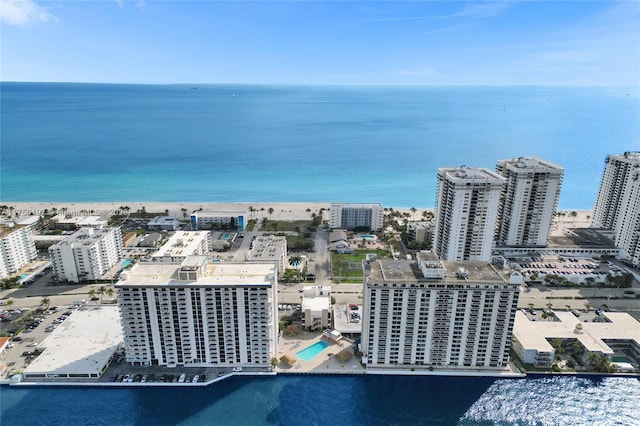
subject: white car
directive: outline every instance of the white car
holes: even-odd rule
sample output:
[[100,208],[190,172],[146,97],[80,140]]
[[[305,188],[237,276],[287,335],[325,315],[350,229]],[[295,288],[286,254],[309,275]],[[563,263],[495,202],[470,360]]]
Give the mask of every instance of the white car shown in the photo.
[[200,376],[198,375],[194,375],[194,377],[192,379],[192,383],[197,383],[198,381]]
[[35,347],[39,344],[35,342],[30,342],[25,345],[28,347]]
[[232,371],[235,372],[240,372],[242,371],[242,367],[234,367]]

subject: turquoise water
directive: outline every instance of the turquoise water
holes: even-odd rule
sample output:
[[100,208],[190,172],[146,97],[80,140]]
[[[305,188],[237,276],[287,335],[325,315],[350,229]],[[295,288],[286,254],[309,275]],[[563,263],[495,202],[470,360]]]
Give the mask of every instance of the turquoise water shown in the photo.
[[380,202],[383,206],[428,208],[434,206],[437,168],[465,165],[494,168],[499,159],[535,155],[557,163],[566,168],[558,207],[565,209],[592,209],[607,154],[640,149],[640,88],[417,86],[412,87],[346,86],[199,85],[199,90],[191,90],[189,85],[148,85],[13,83],[1,82],[0,119],[2,126],[2,166],[0,170],[0,201],[75,201],[316,202]]
[[221,237],[222,240],[228,240],[229,238],[229,234],[223,234]]
[[304,361],[310,361],[318,355],[325,349],[330,345],[326,342],[321,340],[310,346],[300,351],[296,354],[298,358]]
[[370,235],[362,235],[358,238],[365,239],[369,239],[373,240],[376,239],[376,236]]
[[24,274],[20,274],[20,280],[26,280],[29,276],[29,274],[27,273],[22,273]]
[[121,263],[121,267],[124,268],[125,268],[133,263],[134,262],[130,259],[127,259]]

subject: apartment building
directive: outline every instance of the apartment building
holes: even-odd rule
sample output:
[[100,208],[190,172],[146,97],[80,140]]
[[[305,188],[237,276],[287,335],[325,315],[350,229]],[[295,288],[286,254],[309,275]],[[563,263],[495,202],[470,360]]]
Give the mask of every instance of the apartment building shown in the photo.
[[287,266],[287,244],[285,236],[278,236],[271,235],[267,236],[257,236],[251,241],[250,248],[246,254],[246,260],[253,262],[277,262],[278,271],[279,275],[284,273],[285,266]]
[[26,265],[37,258],[37,251],[34,240],[33,231],[33,226],[39,218],[33,216],[14,221],[4,222],[0,222],[0,279],[4,279],[16,274]]
[[383,224],[384,209],[379,203],[363,204],[359,204],[351,203],[347,204],[339,203],[331,203],[329,212],[330,220],[329,226],[333,229],[345,229],[368,228],[372,231],[376,231],[382,228]]
[[191,231],[200,230],[221,229],[226,228],[244,231],[246,228],[248,220],[248,212],[244,210],[240,210],[236,211],[197,211],[190,215]]
[[123,328],[126,361],[136,365],[195,366],[240,366],[269,367],[271,358],[277,355],[277,276],[275,262],[263,263],[237,263],[231,262],[213,263],[205,256],[190,256],[180,263],[139,263],[123,274],[116,286]]
[[498,247],[546,247],[554,215],[558,204],[564,169],[556,164],[534,157],[521,157],[498,161],[496,169],[497,173],[506,179],[506,183],[502,188],[495,240]]
[[194,255],[205,255],[210,252],[211,240],[211,233],[208,231],[176,231],[160,249],[152,255],[151,261],[174,262],[182,262],[187,256]]
[[640,152],[626,152],[622,154],[607,156],[602,179],[594,208],[592,227],[609,229],[613,231],[616,245],[620,250],[620,256],[636,266],[640,266]]
[[55,277],[60,281],[76,282],[100,279],[115,265],[124,257],[122,236],[119,228],[100,228],[84,227],[62,241],[49,247],[50,258]]
[[463,166],[455,168],[439,168],[437,178],[436,217],[433,246],[436,254],[443,260],[458,261],[490,261],[502,188],[507,179],[488,169]]
[[364,269],[362,350],[364,354],[363,361],[370,372],[382,369],[410,369],[433,368],[486,370],[490,372],[508,365],[513,326],[522,278],[520,274],[497,270],[487,263],[462,261],[452,262],[439,260],[430,252],[420,252],[415,261],[399,260],[376,260],[364,263]]

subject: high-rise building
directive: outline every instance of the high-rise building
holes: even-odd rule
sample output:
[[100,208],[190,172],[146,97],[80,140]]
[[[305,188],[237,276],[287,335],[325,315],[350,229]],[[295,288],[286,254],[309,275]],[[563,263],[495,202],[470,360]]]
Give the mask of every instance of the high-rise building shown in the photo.
[[376,231],[383,227],[384,208],[378,203],[362,204],[348,203],[350,204],[332,203],[330,207],[330,227],[334,229],[341,229],[368,228],[372,231]]
[[119,228],[99,228],[84,227],[62,241],[49,247],[50,258],[54,274],[57,280],[62,281],[78,282],[82,281],[100,279],[115,265],[124,257],[122,236]]
[[433,247],[439,258],[453,261],[460,260],[490,261],[502,188],[506,179],[492,171],[487,169],[462,166],[455,168],[438,168],[437,184],[436,219]]
[[4,222],[0,223],[0,279],[4,279],[18,273],[21,268],[37,258],[37,251],[33,237],[33,228],[34,220],[40,218],[29,217],[18,221]]
[[594,208],[592,227],[609,229],[613,231],[616,245],[621,251],[620,256],[636,265],[640,265],[640,152],[626,152],[620,155],[611,155],[606,158],[604,172]]
[[277,335],[278,327],[277,304],[277,267],[275,262],[263,263],[209,262],[207,256],[190,256],[180,263],[140,262],[129,271],[125,271],[116,286],[123,330],[126,361],[136,365],[197,366],[240,366],[269,367],[271,358],[277,355]]
[[516,272],[498,270],[484,262],[452,262],[440,261],[432,253],[420,252],[415,261],[401,260],[375,260],[364,263],[363,316],[362,344],[363,360],[368,370],[437,367],[451,369],[501,369],[508,365],[513,326],[522,277]]
[[554,214],[558,204],[564,169],[556,164],[534,157],[520,157],[511,159],[498,161],[496,172],[506,179],[506,184],[502,187],[501,199],[496,232],[496,245],[502,247],[546,247]]

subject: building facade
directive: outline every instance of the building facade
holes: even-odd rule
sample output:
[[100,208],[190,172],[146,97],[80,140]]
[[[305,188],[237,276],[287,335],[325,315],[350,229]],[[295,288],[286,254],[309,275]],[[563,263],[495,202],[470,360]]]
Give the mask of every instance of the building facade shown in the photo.
[[91,280],[100,279],[115,265],[124,257],[122,236],[119,228],[106,228],[100,229],[85,226],[67,238],[49,248],[50,259],[55,277],[59,281],[77,282]]
[[0,223],[0,279],[4,279],[16,274],[20,271],[20,269],[37,258],[37,251],[34,240],[32,227],[31,223],[26,220]]
[[363,328],[362,341],[363,360],[368,370],[405,368],[488,369],[503,369],[508,363],[514,320],[522,278],[517,272],[510,275],[498,271],[484,262],[442,262],[430,253],[420,252],[415,261],[376,261],[365,263]]
[[620,155],[609,155],[605,161],[605,168],[594,208],[592,226],[596,228],[604,228],[614,231],[615,245],[621,249],[620,256],[636,266],[640,265],[640,152],[626,152]]
[[277,276],[275,263],[211,263],[206,256],[190,256],[181,263],[136,264],[116,285],[123,329],[126,361],[135,365],[196,366],[240,366],[269,367],[271,358],[277,355]]
[[490,261],[502,188],[506,179],[492,171],[485,169],[462,166],[457,168],[438,168],[437,185],[436,212],[436,219],[433,242],[434,251],[442,260],[459,261],[465,260],[476,261]]
[[343,228],[344,229],[368,228],[372,231],[376,231],[382,228],[383,224],[384,209],[379,203],[363,204],[348,204],[332,203],[330,207],[330,228],[335,229]]
[[191,214],[190,218],[191,226],[191,230],[201,230],[220,229],[224,228],[235,229],[242,231],[246,229],[248,218],[247,211],[198,211]]
[[498,247],[546,247],[554,215],[558,204],[564,169],[556,164],[534,157],[520,157],[511,159],[498,161],[496,169],[497,173],[506,179],[506,183],[502,188],[495,240]]
[[268,236],[257,236],[251,241],[250,248],[246,253],[246,260],[252,262],[271,262],[276,261],[278,266],[278,273],[282,275],[287,264],[287,242],[285,236],[278,236],[270,235]]

